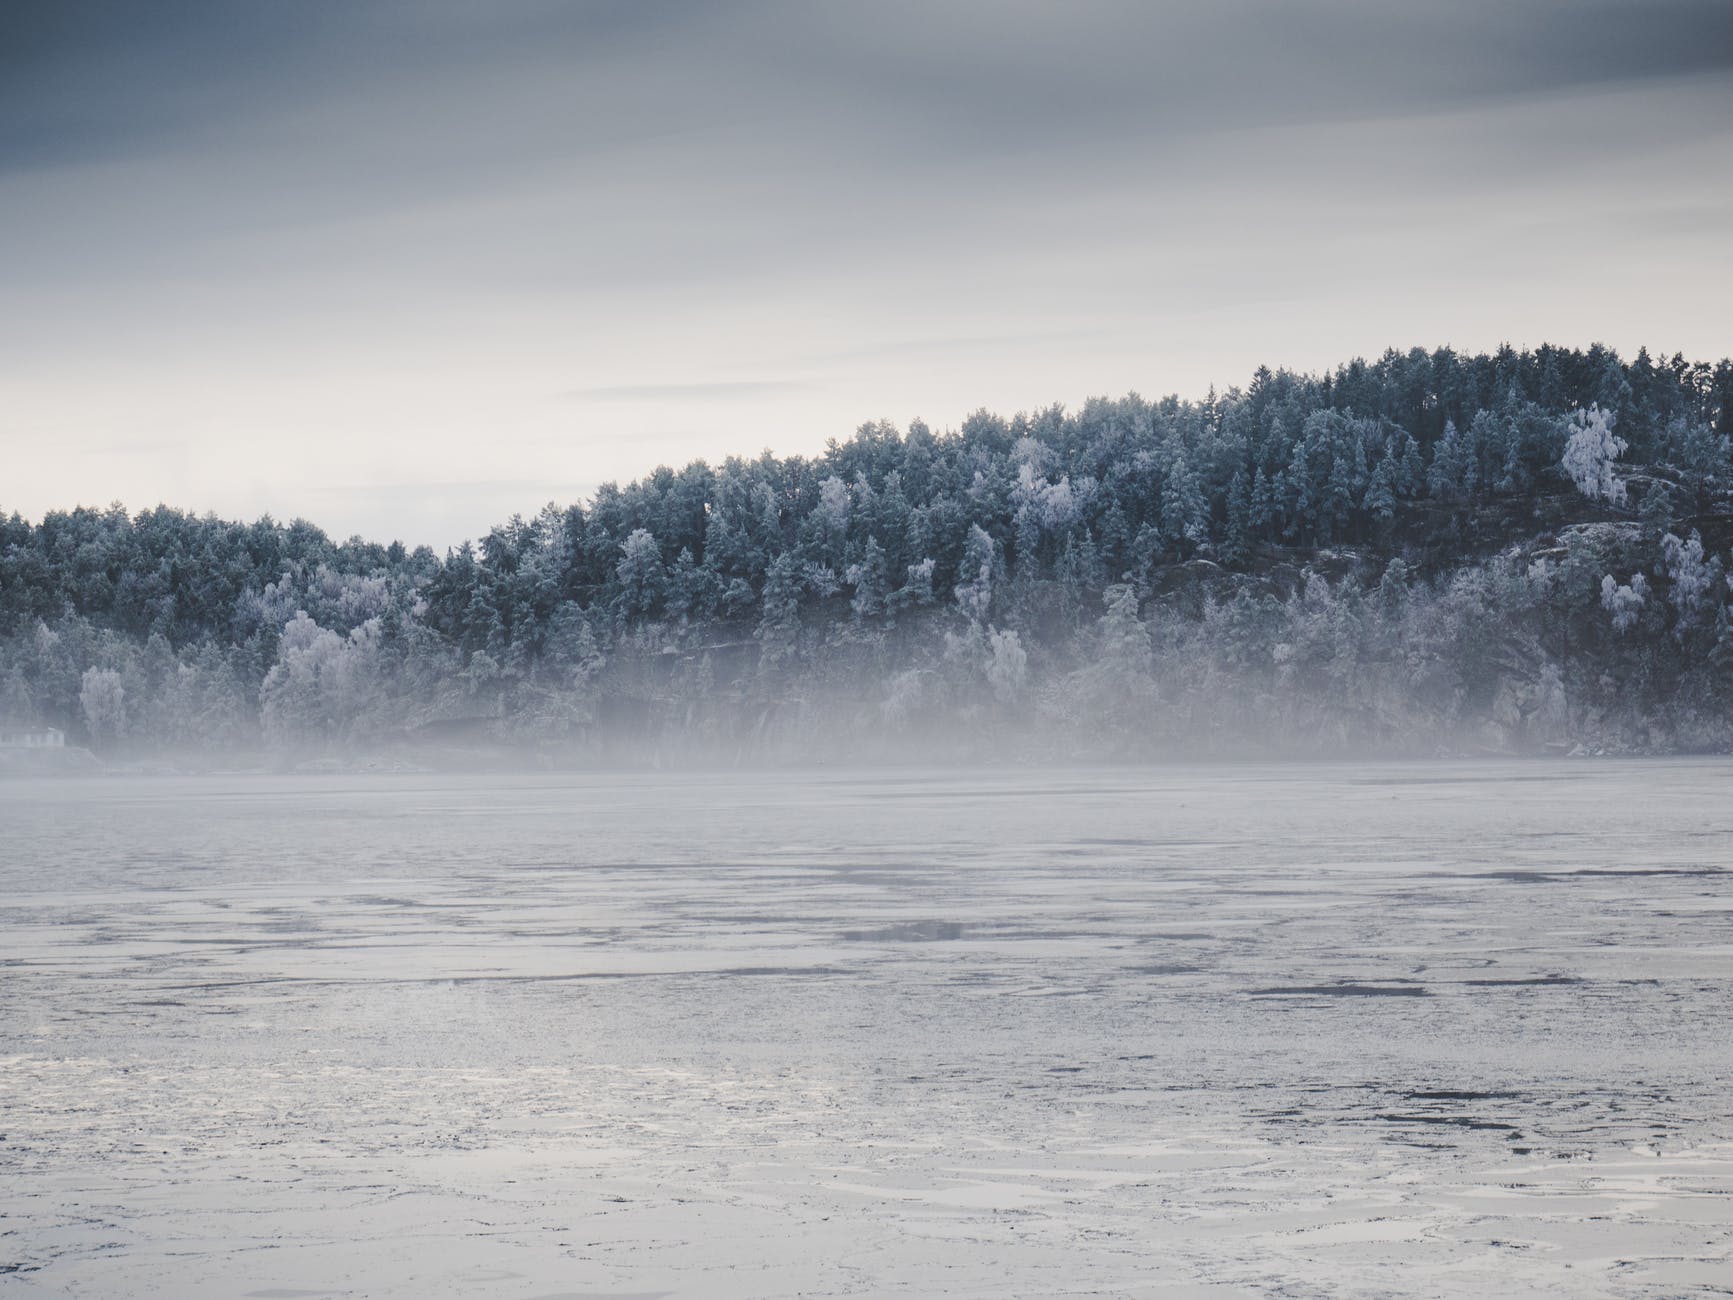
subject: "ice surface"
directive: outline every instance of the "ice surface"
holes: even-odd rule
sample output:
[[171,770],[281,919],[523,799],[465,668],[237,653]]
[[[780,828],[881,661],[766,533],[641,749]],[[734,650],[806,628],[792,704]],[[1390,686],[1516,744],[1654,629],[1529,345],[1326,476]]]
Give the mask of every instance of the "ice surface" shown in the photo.
[[256,778],[0,784],[0,1296],[344,1297],[1223,1296],[1676,1296],[1733,1286],[1732,764],[1708,760],[901,774]]

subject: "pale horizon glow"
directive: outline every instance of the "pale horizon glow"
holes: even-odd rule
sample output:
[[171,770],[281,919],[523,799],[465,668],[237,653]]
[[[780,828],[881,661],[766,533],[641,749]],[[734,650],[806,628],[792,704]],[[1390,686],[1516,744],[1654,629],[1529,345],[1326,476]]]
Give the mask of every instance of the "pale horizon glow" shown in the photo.
[[1607,346],[1712,360],[1733,352],[1733,20],[1714,2],[1468,4],[1452,9],[1242,0],[1227,4],[888,4],[857,12],[775,4],[418,6],[405,3],[243,8],[202,2],[139,7],[19,5],[0,20],[0,392],[0,511],[165,504],[240,519],[305,517],[333,534],[447,547],[508,518],[697,458],[816,453],[870,419],[951,428],[980,406],[1007,414],[1101,395],[1192,396],[1245,384],[1258,364],[1312,372],[1393,347]]

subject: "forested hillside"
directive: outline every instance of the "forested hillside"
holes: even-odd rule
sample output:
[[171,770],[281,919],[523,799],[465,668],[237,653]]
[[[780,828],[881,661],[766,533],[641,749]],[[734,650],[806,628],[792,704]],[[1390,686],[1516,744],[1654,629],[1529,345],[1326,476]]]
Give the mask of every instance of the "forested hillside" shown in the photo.
[[611,761],[869,756],[903,747],[929,758],[1588,749],[1733,748],[1733,634],[1728,612],[1733,366],[1546,348],[1472,356],[1414,350],[1312,376],[1260,369],[1247,386],[1193,401],[1128,397],[1003,417],[980,411],[952,433],[869,423],[819,456],[697,462],[506,523],[448,555],[327,537],[308,523],[232,523],[161,507],[132,516],[119,507],[0,519],[0,718],[51,722],[99,752],[270,750],[289,757],[426,747]]

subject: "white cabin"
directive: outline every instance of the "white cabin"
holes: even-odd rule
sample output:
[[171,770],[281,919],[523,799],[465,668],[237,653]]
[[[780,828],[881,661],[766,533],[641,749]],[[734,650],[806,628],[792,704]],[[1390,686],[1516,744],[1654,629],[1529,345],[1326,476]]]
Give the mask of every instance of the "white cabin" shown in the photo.
[[0,723],[0,749],[26,749],[63,748],[65,743],[64,733],[57,728],[35,724],[16,724]]

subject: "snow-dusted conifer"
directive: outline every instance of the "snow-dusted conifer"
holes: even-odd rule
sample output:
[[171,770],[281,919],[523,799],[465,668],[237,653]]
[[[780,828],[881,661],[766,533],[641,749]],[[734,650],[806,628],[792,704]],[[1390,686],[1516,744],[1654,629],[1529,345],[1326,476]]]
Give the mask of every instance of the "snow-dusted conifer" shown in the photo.
[[616,572],[621,584],[623,605],[630,614],[645,614],[655,607],[662,594],[665,571],[656,539],[647,529],[637,528],[621,545],[622,557],[616,565]]

